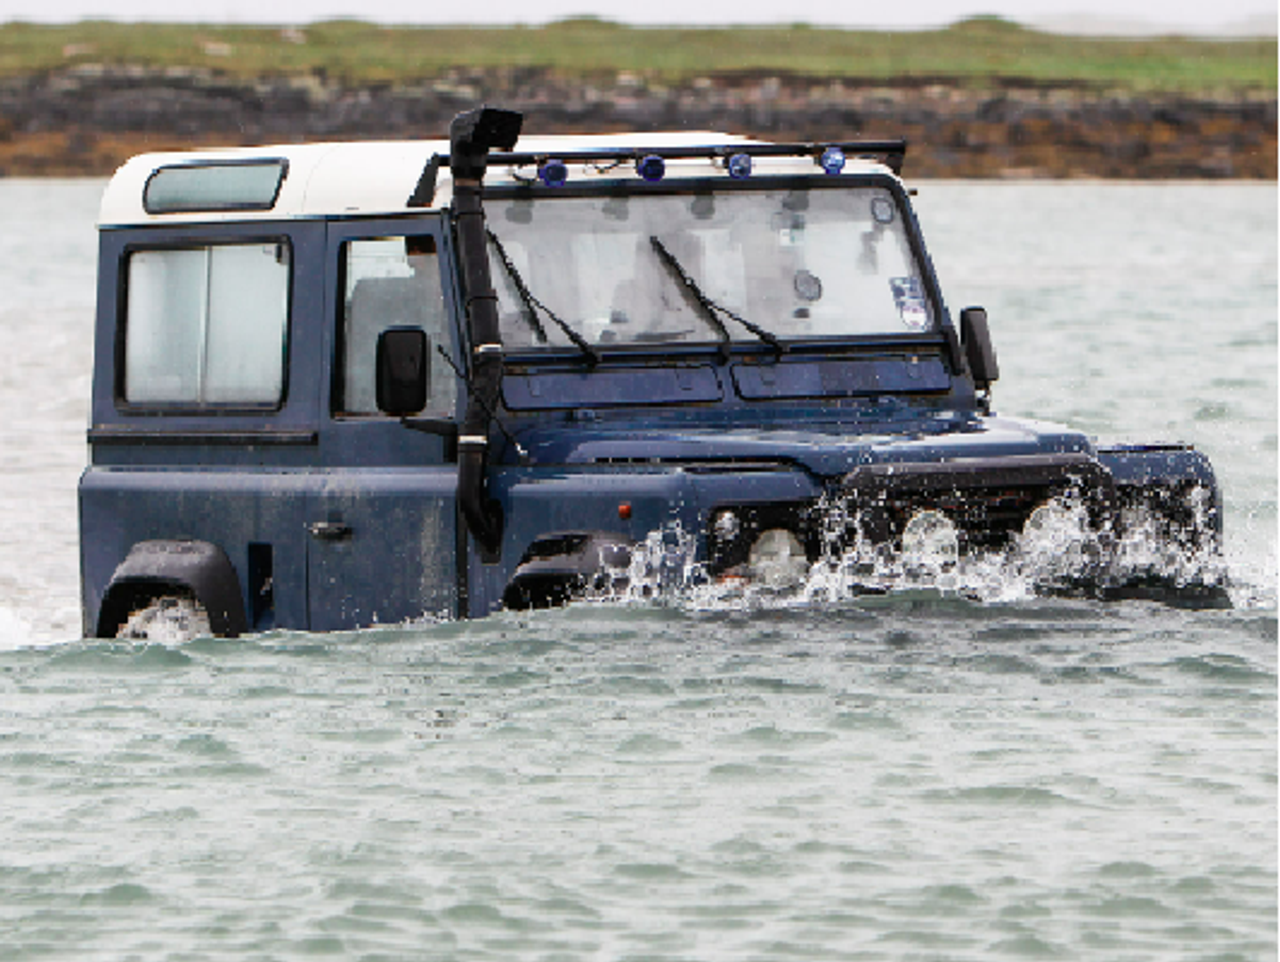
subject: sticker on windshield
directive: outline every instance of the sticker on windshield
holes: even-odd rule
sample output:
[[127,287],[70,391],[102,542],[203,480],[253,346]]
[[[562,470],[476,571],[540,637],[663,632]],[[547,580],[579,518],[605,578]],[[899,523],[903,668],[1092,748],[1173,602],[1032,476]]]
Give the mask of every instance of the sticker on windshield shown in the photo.
[[894,217],[894,210],[892,202],[887,197],[877,196],[871,201],[871,209],[873,217],[877,223],[886,224],[893,222]]
[[895,303],[902,321],[907,328],[914,331],[924,330],[928,325],[928,316],[924,296],[918,279],[913,277],[897,277],[888,279]]

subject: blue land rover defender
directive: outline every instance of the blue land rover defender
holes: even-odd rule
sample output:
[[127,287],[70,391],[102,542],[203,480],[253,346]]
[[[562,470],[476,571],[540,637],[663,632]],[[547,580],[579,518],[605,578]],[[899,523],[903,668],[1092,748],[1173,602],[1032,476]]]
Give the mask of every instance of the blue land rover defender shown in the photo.
[[102,199],[90,463],[80,484],[84,633],[144,636],[157,619],[222,636],[280,628],[326,631],[553,604],[580,597],[633,597],[669,591],[854,593],[929,583],[946,587],[966,565],[993,563],[1033,570],[1036,589],[1108,596],[1160,591],[1209,602],[1224,596],[1215,558],[1221,511],[1212,469],[1203,455],[1178,445],[1101,449],[1070,428],[996,416],[989,397],[998,369],[981,308],[948,314],[900,173],[902,141],[780,145],[706,133],[521,139],[519,114],[485,108],[458,116],[446,142],[324,144],[139,156],[117,171]]

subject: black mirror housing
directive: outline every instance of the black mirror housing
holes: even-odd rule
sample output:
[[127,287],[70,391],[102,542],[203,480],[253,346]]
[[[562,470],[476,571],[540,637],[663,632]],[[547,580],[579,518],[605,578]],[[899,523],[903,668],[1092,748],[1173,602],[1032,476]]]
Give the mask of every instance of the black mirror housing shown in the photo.
[[999,370],[996,355],[991,341],[988,326],[986,309],[979,307],[967,307],[960,312],[960,333],[966,359],[977,389],[985,391],[999,378]]
[[425,332],[417,328],[390,328],[380,332],[377,343],[376,366],[376,398],[378,409],[387,415],[402,416],[418,413],[425,408],[429,391],[429,342]]

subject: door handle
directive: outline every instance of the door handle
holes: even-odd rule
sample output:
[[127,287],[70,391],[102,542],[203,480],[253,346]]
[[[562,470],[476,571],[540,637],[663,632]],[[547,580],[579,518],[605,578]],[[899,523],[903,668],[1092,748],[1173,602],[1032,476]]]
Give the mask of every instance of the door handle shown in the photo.
[[353,530],[349,524],[339,521],[317,521],[310,524],[309,529],[312,536],[325,541],[338,541],[347,539],[351,537]]

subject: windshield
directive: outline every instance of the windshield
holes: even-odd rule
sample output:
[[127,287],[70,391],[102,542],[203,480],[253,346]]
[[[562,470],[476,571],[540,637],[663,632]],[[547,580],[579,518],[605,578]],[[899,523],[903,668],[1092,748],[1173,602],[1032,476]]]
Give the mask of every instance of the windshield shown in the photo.
[[890,191],[879,186],[802,189],[791,187],[668,195],[549,197],[486,200],[490,265],[498,297],[502,341],[509,350],[530,347],[761,340],[920,332],[934,327],[934,317],[902,217]]

